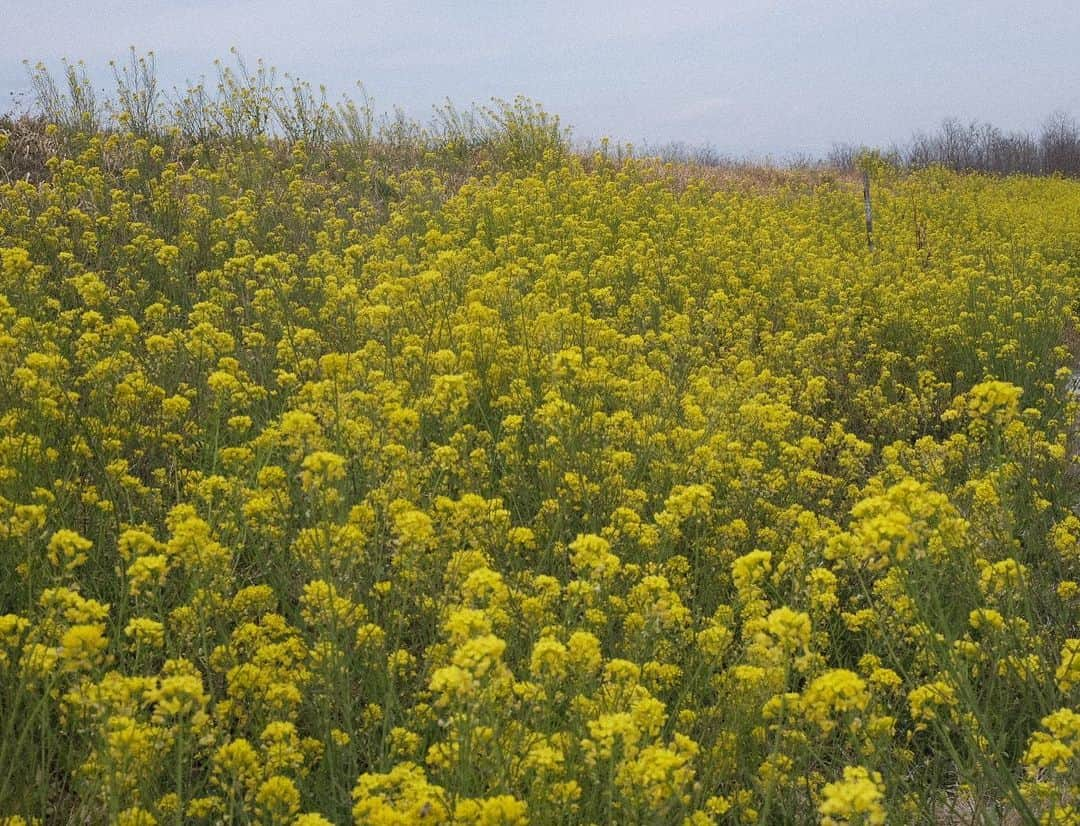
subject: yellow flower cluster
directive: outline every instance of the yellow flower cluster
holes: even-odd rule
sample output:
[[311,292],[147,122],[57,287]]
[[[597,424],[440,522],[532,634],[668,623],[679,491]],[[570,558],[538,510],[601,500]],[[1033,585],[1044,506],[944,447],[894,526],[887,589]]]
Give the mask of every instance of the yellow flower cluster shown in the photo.
[[871,772],[862,767],[844,767],[842,780],[832,783],[826,784],[822,791],[823,799],[819,807],[822,826],[840,826],[844,824],[864,824],[864,826],[883,826],[886,822],[886,812],[882,805],[884,795],[881,773]]
[[1080,183],[875,172],[875,249],[860,234],[861,194],[842,178],[791,176],[768,187],[696,177],[649,162],[567,157],[467,181],[445,179],[427,160],[393,171],[334,146],[318,151],[269,139],[191,145],[181,140],[59,133],[45,181],[0,183],[0,821],[141,824],[653,824],[953,822],[1076,822],[1080,787],[1080,531],[1070,376],[1080,282]]

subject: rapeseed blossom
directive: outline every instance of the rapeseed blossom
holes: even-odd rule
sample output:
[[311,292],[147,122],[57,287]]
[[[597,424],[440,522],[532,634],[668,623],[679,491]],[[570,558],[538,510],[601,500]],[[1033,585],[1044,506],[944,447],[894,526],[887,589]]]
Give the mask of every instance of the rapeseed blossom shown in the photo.
[[861,766],[851,767],[844,767],[842,780],[824,785],[822,792],[823,800],[819,807],[823,826],[839,826],[843,824],[863,824],[867,826],[883,826],[886,822],[886,813],[882,804],[883,797],[882,778],[879,772],[872,772]]
[[[437,142],[402,165],[371,144],[258,137],[189,142],[184,136],[47,130],[41,179],[0,182],[0,606],[0,822],[434,824],[944,822],[960,810],[969,819],[1072,823],[1079,798],[1080,518],[1073,462],[1076,402],[1069,389],[1080,286],[1080,185],[1063,180],[875,172],[875,250],[867,250],[859,232],[860,190],[833,173],[786,174],[769,183],[551,148],[529,155],[532,110],[519,110],[522,140],[473,168]],[[260,93],[234,77],[240,99],[262,112]]]

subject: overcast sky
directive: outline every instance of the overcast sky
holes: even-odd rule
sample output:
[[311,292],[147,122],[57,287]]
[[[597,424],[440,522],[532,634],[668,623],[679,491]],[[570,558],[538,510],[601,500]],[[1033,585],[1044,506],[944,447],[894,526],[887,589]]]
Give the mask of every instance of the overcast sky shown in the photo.
[[1034,128],[1055,109],[1080,114],[1080,6],[1076,0],[843,0],[670,3],[471,0],[441,3],[310,0],[0,0],[0,108],[9,108],[9,93],[27,89],[23,58],[58,66],[60,57],[85,60],[95,79],[108,80],[108,59],[124,57],[130,45],[157,53],[159,74],[166,86],[213,75],[212,59],[229,57],[229,47],[341,93],[361,79],[379,110],[397,105],[425,120],[433,105],[448,97],[461,104],[524,93],[562,116],[580,140],[605,136],[638,144],[674,141],[712,145],[725,153],[779,156],[827,150],[833,142],[886,143],[932,127],[948,116],[985,120],[1005,128]]

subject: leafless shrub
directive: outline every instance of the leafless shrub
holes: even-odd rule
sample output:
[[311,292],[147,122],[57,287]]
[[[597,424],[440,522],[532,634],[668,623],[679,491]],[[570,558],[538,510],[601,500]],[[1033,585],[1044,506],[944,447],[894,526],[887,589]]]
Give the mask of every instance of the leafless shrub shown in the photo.
[[286,74],[287,86],[276,89],[271,99],[271,107],[276,118],[277,125],[285,138],[293,142],[300,141],[311,147],[322,148],[337,132],[337,111],[328,102],[324,85],[315,89],[310,83]]
[[911,168],[939,165],[958,171],[997,174],[1053,174],[1080,175],[1080,130],[1071,118],[1059,113],[1045,122],[1038,136],[1022,132],[1005,132],[987,123],[972,122],[965,124],[955,119],[945,120],[935,133],[917,133],[902,152],[904,166]]
[[103,124],[102,109],[83,62],[71,63],[65,60],[62,64],[63,68],[61,83],[56,81],[45,64],[40,62],[33,65],[24,60],[31,84],[36,109],[48,122],[53,123],[69,132],[92,132],[100,130]]
[[375,136],[375,119],[373,106],[362,84],[358,83],[360,97],[359,102],[346,94],[336,106],[336,117],[334,121],[335,139],[339,142],[350,147],[357,157],[364,158],[369,157]]
[[647,142],[637,154],[648,157],[655,157],[670,163],[691,164],[704,167],[729,167],[742,162],[730,156],[721,154],[717,148],[710,143],[694,144],[681,141],[672,141],[651,147]]
[[128,61],[123,64],[111,61],[116,90],[116,99],[109,105],[117,122],[137,135],[150,136],[157,133],[159,126],[159,107],[160,99],[155,56],[153,50],[141,56],[131,47]]
[[1070,176],[1080,176],[1080,127],[1072,117],[1062,112],[1054,112],[1043,124],[1038,142],[1042,157],[1043,172],[1050,174],[1058,173]]

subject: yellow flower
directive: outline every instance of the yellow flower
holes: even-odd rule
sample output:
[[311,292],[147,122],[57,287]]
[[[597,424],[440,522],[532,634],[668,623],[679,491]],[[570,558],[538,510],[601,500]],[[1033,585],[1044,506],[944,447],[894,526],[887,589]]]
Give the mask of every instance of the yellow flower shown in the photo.
[[933,682],[918,686],[908,692],[908,699],[913,719],[920,721],[927,721],[937,719],[939,707],[950,708],[957,704],[955,689],[948,683],[942,680],[938,680]]
[[300,805],[300,794],[292,780],[283,776],[275,775],[264,781],[259,787],[255,796],[256,807],[264,823],[271,824],[288,824],[293,823],[293,819],[299,811]]
[[130,620],[124,630],[125,636],[132,640],[134,646],[143,646],[150,649],[160,649],[164,643],[164,634],[165,628],[162,622],[145,617],[137,617]]
[[262,766],[256,751],[249,741],[242,738],[238,738],[218,748],[213,757],[213,772],[215,783],[226,791],[237,786],[243,789],[253,790],[258,779],[262,774]]
[[267,773],[275,774],[294,773],[301,769],[304,759],[299,736],[294,723],[283,721],[276,721],[268,724],[263,730],[260,736],[264,755],[264,766]]
[[600,641],[595,635],[587,631],[574,631],[567,640],[566,648],[568,663],[573,670],[575,674],[585,677],[592,677],[600,668],[603,660]]
[[762,582],[764,578],[772,569],[772,554],[768,551],[756,550],[736,559],[732,564],[732,576],[736,587],[741,594],[747,593]]
[[854,672],[844,669],[832,669],[811,681],[802,694],[801,705],[805,717],[813,722],[826,732],[831,731],[836,726],[835,717],[853,712],[861,712],[866,708],[869,698],[865,682]]
[[422,511],[412,508],[404,508],[395,515],[394,520],[395,529],[402,544],[420,548],[425,548],[431,545],[435,537],[432,519]]
[[333,823],[318,813],[302,813],[293,822],[293,826],[333,826]]
[[87,553],[93,546],[92,542],[71,530],[63,529],[54,533],[48,544],[47,551],[48,558],[52,565],[68,572],[73,572],[87,561],[88,557]]
[[345,459],[339,455],[328,451],[316,451],[306,456],[302,463],[302,470],[300,476],[303,487],[308,490],[315,490],[325,485],[339,481],[345,478]]
[[149,811],[138,807],[134,807],[123,810],[117,815],[117,826],[157,826],[158,822]]
[[464,669],[477,678],[483,678],[501,659],[502,655],[506,648],[506,642],[491,634],[486,634],[465,641],[454,653],[452,659],[454,666]]
[[471,826],[525,826],[529,823],[526,803],[517,799],[510,795],[499,795],[491,798],[461,800],[454,808],[454,821]]
[[824,826],[842,826],[860,824],[867,826],[883,826],[886,822],[886,812],[883,804],[884,786],[880,773],[870,771],[860,766],[844,768],[842,780],[826,784],[822,790],[822,800],[818,808]]
[[582,576],[602,580],[608,579],[618,572],[621,564],[619,559],[610,549],[610,544],[603,538],[594,534],[584,534],[578,536],[569,546],[571,553],[571,563],[575,572]]
[[637,752],[637,745],[641,737],[641,733],[631,714],[624,712],[605,714],[588,722],[588,731],[591,738],[587,748],[596,758],[609,759],[615,754],[618,748],[624,756],[631,756]]
[[533,677],[540,679],[545,678],[557,680],[562,679],[566,675],[568,667],[566,646],[551,637],[542,637],[533,647],[530,662],[530,672]]
[[661,815],[689,802],[690,787],[695,776],[692,760],[698,752],[698,746],[684,735],[675,734],[672,747],[654,745],[645,747],[633,757],[622,762],[617,771],[616,784],[627,798],[655,816]]
[[66,671],[79,671],[92,670],[103,663],[108,642],[105,632],[105,626],[100,624],[77,624],[70,627],[60,638],[60,659]]
[[1001,381],[988,381],[973,386],[969,392],[968,411],[973,418],[989,419],[998,424],[1004,424],[1016,417],[1020,397],[1023,391],[1020,387]]
[[442,788],[429,782],[423,770],[412,762],[399,763],[387,773],[366,773],[360,776],[353,791],[354,806],[352,813],[356,824],[379,823],[443,823],[449,820],[449,813],[444,803],[445,793]]
[[1012,592],[1021,587],[1027,573],[1026,567],[1013,559],[1004,559],[982,568],[979,577],[980,585],[984,593],[988,595],[1002,595]]
[[30,621],[24,617],[14,614],[0,615],[0,667],[6,667],[9,662],[9,651],[13,651],[21,645],[31,625]]
[[20,676],[26,680],[43,680],[51,677],[60,658],[60,652],[56,647],[52,647],[39,643],[32,643],[23,648],[20,660]]
[[1072,638],[1066,640],[1062,647],[1059,660],[1059,664],[1055,672],[1055,678],[1059,689],[1064,693],[1068,693],[1075,685],[1080,684],[1080,639]]
[[766,630],[781,648],[790,653],[800,649],[805,650],[809,644],[811,632],[811,625],[809,616],[805,613],[795,611],[785,606],[772,611],[766,618]]

